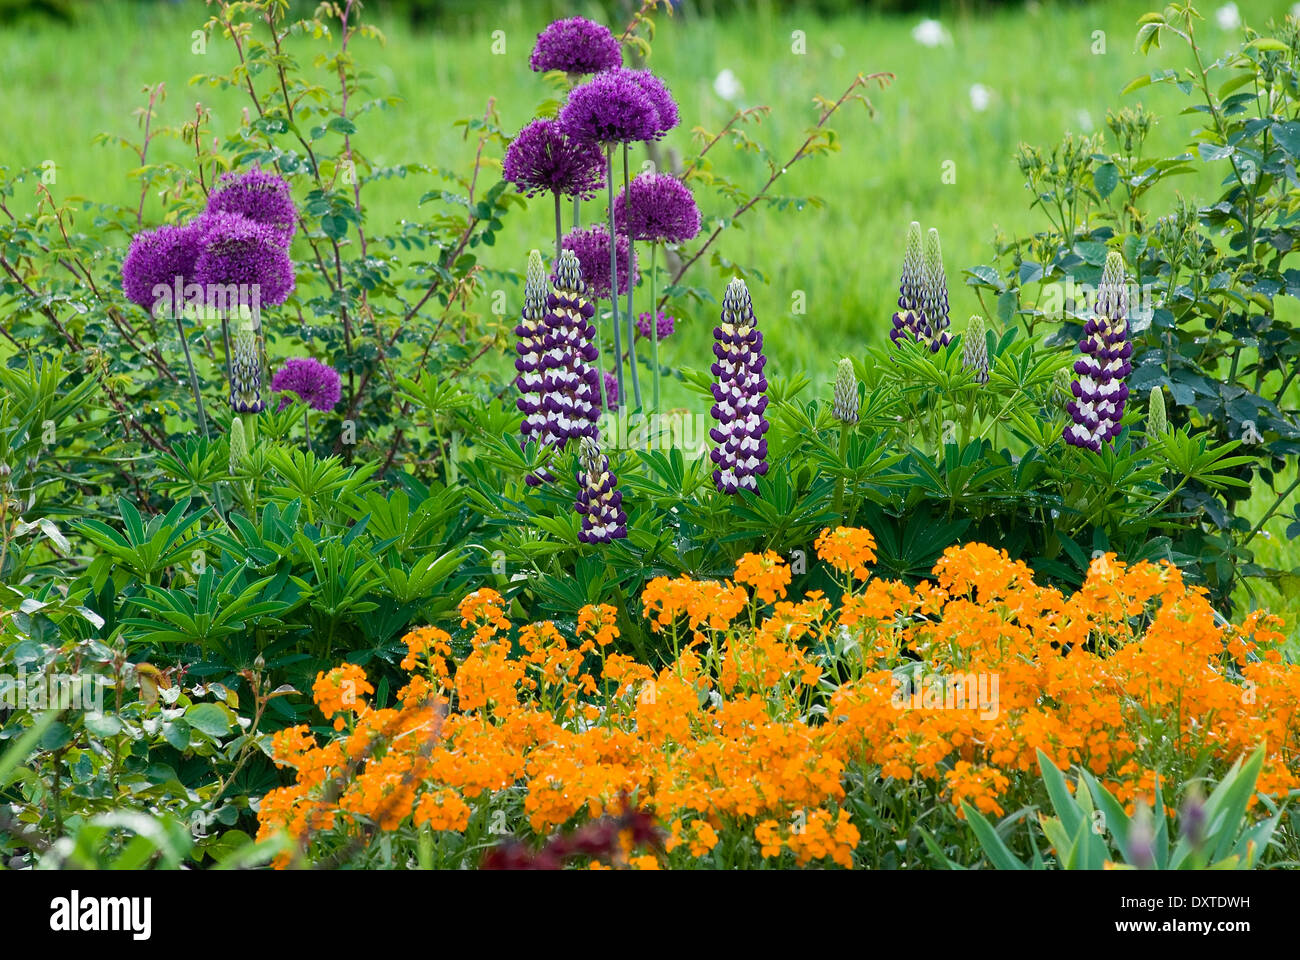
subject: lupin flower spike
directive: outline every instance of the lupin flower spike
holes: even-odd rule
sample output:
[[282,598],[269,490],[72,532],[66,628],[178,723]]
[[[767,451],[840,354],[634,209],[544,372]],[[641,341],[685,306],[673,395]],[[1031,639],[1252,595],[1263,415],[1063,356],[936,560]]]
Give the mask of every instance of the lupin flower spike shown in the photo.
[[[594,343],[594,306],[585,298],[586,289],[577,259],[571,250],[564,249],[556,266],[553,288],[546,299],[547,308],[537,333],[540,337],[539,369],[541,376],[539,417],[529,418],[533,424],[527,435],[536,438],[540,445],[563,449],[570,438],[597,437],[600,402],[598,374],[594,364],[599,353]],[[538,485],[550,477],[544,475],[527,477],[529,485]],[[521,323],[517,330],[523,328],[527,334],[527,326]]]
[[617,479],[611,471],[608,458],[601,450],[598,440],[592,436],[585,436],[581,439],[579,454],[580,464],[577,476],[579,490],[575,509],[582,517],[582,526],[578,536],[582,543],[603,543],[626,538],[626,512],[621,508],[622,492],[617,489]]
[[241,325],[236,335],[232,352],[231,371],[230,400],[233,410],[241,414],[259,413],[267,406],[260,395],[263,377],[261,360],[257,337],[250,324]]
[[1149,400],[1147,428],[1148,439],[1156,439],[1162,437],[1168,430],[1167,412],[1163,393],[1160,387],[1153,387],[1150,393]]
[[517,337],[515,366],[517,373],[515,384],[520,394],[516,401],[517,408],[524,416],[520,431],[525,442],[543,430],[546,421],[541,398],[543,382],[542,361],[546,311],[549,287],[540,251],[533,249],[529,254],[521,319],[514,329]]
[[921,224],[913,220],[909,227],[904,261],[900,282],[899,310],[893,314],[893,328],[890,332],[891,341],[896,344],[905,339],[918,340],[922,338],[922,328],[924,321],[921,305],[924,273],[924,265]]
[[237,416],[232,418],[229,433],[229,460],[228,464],[229,472],[232,476],[237,476],[242,473],[248,457],[248,448],[242,420]]
[[843,358],[839,362],[835,381],[832,408],[832,417],[848,425],[857,424],[859,416],[858,382],[853,369],[852,361],[848,358]]
[[963,339],[962,356],[964,368],[973,372],[976,383],[987,384],[989,380],[989,360],[986,336],[986,323],[981,315],[972,315]]
[[951,342],[948,295],[939,236],[937,229],[931,227],[926,236],[921,304],[925,320],[923,332],[933,353]]
[[716,360],[710,370],[718,380],[711,386],[715,402],[710,411],[718,425],[709,431],[715,445],[711,457],[716,467],[712,475],[717,489],[725,493],[734,493],[741,489],[756,490],[757,478],[768,472],[766,433],[769,425],[763,414],[767,405],[762,334],[756,326],[750,295],[743,280],[734,278],[724,294],[721,323],[714,331]]
[[1120,425],[1129,391],[1125,379],[1131,371],[1132,344],[1127,339],[1127,296],[1122,255],[1112,250],[1107,257],[1092,319],[1085,324],[1080,347],[1083,354],[1074,364],[1075,378],[1071,384],[1073,399],[1066,406],[1073,420],[1064,430],[1064,438],[1070,444],[1099,452],[1103,443],[1111,441],[1120,431]]

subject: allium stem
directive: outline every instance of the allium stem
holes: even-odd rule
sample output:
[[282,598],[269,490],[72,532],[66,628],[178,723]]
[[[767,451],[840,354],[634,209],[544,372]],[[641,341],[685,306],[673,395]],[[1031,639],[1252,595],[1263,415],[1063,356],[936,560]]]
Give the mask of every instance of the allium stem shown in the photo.
[[658,318],[656,306],[655,281],[657,243],[651,243],[651,258],[649,282],[651,318],[652,358],[653,366],[653,404],[656,414],[660,409],[660,371],[658,345]]
[[607,185],[611,273],[610,281],[611,315],[613,330],[613,353],[619,397],[622,402],[626,402],[627,395],[624,386],[623,368],[621,360],[622,355],[618,303],[617,248],[614,219],[613,166],[613,143],[606,147],[607,159]]
[[311,451],[311,439],[309,419],[310,404],[304,410],[304,437],[306,450],[309,454]]
[[561,253],[562,247],[561,241],[562,233],[561,202],[561,196],[559,192],[554,192],[555,232],[555,257],[557,261]]
[[579,228],[580,224],[580,206],[581,202],[580,198],[575,196],[573,202],[573,222],[572,226],[575,230]]
[[[642,406],[636,350],[633,304],[633,290],[636,278],[632,274],[634,259],[634,238],[629,228],[628,236],[629,244],[629,270],[625,320],[628,334],[628,348],[635,407],[639,410]],[[623,146],[624,197],[629,196],[629,153],[626,141]]]
[[176,323],[186,361],[191,388],[196,404],[199,425],[205,439],[210,439],[210,434],[197,376],[192,360],[191,353],[184,330],[181,315],[177,312]]

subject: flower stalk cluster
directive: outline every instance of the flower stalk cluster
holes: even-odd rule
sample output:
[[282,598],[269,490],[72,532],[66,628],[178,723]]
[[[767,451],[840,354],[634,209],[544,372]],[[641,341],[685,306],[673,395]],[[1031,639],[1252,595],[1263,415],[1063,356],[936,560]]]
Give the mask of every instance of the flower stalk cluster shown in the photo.
[[1107,257],[1092,318],[1085,324],[1080,349],[1083,355],[1074,364],[1075,378],[1070,385],[1072,400],[1066,405],[1073,421],[1064,428],[1064,439],[1070,444],[1096,452],[1118,435],[1129,390],[1125,379],[1131,371],[1132,343],[1128,340],[1127,299],[1122,255],[1112,250]]
[[714,464],[713,478],[718,491],[733,494],[742,489],[753,491],[757,489],[757,478],[768,472],[766,435],[769,425],[765,418],[767,381],[763,373],[766,359],[763,353],[763,335],[757,328],[750,295],[743,280],[735,278],[730,283],[724,296],[720,325],[715,328],[714,361],[710,370],[718,379],[712,386],[714,401],[711,413],[717,425],[710,430],[710,436],[716,445],[710,454]]

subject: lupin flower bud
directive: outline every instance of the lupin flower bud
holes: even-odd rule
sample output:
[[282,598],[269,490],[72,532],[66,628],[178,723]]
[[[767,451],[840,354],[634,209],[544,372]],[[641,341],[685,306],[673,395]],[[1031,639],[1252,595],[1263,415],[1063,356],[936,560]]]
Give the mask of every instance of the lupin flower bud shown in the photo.
[[1069,368],[1062,368],[1057,370],[1053,376],[1053,389],[1060,397],[1060,402],[1067,402],[1071,399],[1072,395],[1071,387],[1072,379]]
[[235,412],[241,414],[260,413],[266,406],[260,395],[263,375],[258,340],[251,326],[246,325],[241,327],[236,335],[232,352],[231,369],[230,402]]
[[582,517],[582,527],[578,537],[582,543],[603,543],[626,538],[626,512],[621,508],[622,492],[617,489],[617,478],[611,473],[608,459],[601,450],[597,439],[592,436],[583,436],[579,452],[580,466],[577,475],[579,490],[575,509]]
[[243,423],[239,417],[233,417],[229,433],[229,472],[233,477],[242,473],[248,457],[248,450]]
[[832,408],[832,416],[843,423],[851,425],[858,423],[859,415],[858,382],[853,369],[852,361],[848,358],[843,358],[839,362],[835,381]]
[[521,321],[514,327],[517,338],[515,367],[518,373],[515,384],[520,393],[515,405],[524,415],[521,432],[525,442],[541,431],[546,421],[541,402],[543,341],[545,330],[544,322],[549,291],[544,265],[540,252],[535,249],[529,253]]
[[932,227],[927,234],[925,248],[921,306],[925,321],[922,331],[929,344],[931,352],[936,352],[951,341],[948,294],[938,231]]
[[975,381],[980,384],[987,384],[989,380],[989,360],[986,336],[986,323],[981,315],[972,315],[963,339],[963,348],[962,352],[963,366],[974,373]]
[[1074,363],[1075,378],[1071,385],[1073,400],[1066,405],[1074,421],[1064,429],[1064,438],[1070,444],[1099,452],[1103,443],[1111,441],[1118,434],[1129,390],[1124,378],[1131,372],[1132,345],[1127,338],[1127,292],[1125,288],[1123,258],[1118,252],[1112,251],[1107,256],[1093,317],[1085,325],[1080,347],[1084,355]]
[[920,340],[922,336],[921,329],[924,322],[921,304],[924,270],[921,225],[914,220],[909,227],[904,261],[900,282],[899,311],[893,315],[893,328],[890,333],[891,340],[896,344],[905,339]]
[[762,334],[756,326],[750,295],[743,280],[734,278],[724,294],[721,323],[714,331],[716,360],[710,370],[718,380],[711,386],[715,402],[710,411],[718,425],[709,431],[716,445],[710,455],[716,466],[713,477],[718,490],[732,494],[741,489],[756,490],[758,477],[768,472],[766,434],[769,425],[763,415],[767,405]]
[[1161,387],[1153,387],[1149,399],[1147,430],[1148,438],[1153,439],[1161,437],[1167,432],[1168,426],[1166,408]]
[[[541,374],[539,417],[529,417],[533,425],[528,435],[536,438],[540,445],[562,449],[570,438],[597,437],[600,402],[598,374],[594,365],[599,352],[594,344],[593,305],[585,297],[586,288],[577,259],[571,250],[564,249],[558,261],[552,290],[546,299],[547,309],[535,335],[540,337],[539,369]],[[548,478],[544,476],[530,476],[526,482],[535,486]]]

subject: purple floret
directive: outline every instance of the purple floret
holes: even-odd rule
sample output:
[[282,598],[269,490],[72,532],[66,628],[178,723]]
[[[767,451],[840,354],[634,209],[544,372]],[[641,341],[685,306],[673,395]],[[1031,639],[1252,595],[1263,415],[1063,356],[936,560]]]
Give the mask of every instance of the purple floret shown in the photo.
[[122,287],[127,299],[152,313],[160,305],[167,303],[178,309],[174,295],[161,296],[155,292],[157,287],[164,286],[174,291],[178,282],[183,294],[184,286],[194,280],[195,263],[200,251],[201,232],[192,225],[165,225],[137,234],[133,239],[122,265]]
[[552,22],[538,36],[529,61],[532,70],[537,72],[560,70],[573,75],[584,75],[620,67],[622,63],[620,44],[607,27],[582,17],[573,17]]
[[[562,239],[562,248],[573,251],[581,268],[582,276],[593,295],[599,298],[609,299],[611,295],[610,260],[610,245],[608,229],[601,223],[592,227],[572,231]],[[619,234],[616,243],[616,252],[618,279],[618,294],[626,294],[630,277],[634,277],[638,268],[637,258],[626,235]]]
[[621,72],[602,72],[572,90],[559,115],[559,120],[566,133],[573,139],[604,145],[652,140],[658,138],[660,121],[658,109],[640,85]]
[[595,195],[597,190],[605,186],[605,160],[598,146],[591,142],[574,140],[566,135],[557,121],[550,119],[537,119],[525,126],[507,148],[503,164],[504,179],[513,183],[527,196],[547,191],[590,201]]
[[[285,361],[272,377],[271,390],[277,393],[291,393],[309,404],[312,409],[321,412],[328,412],[337,405],[341,397],[341,378],[334,369],[310,357],[295,357]],[[283,396],[277,409],[282,409],[290,404],[290,397]]]
[[297,213],[288,182],[276,175],[256,168],[242,173],[231,172],[223,175],[208,200],[207,213],[235,213],[272,229],[283,245],[287,246],[297,227]]
[[641,241],[681,243],[693,238],[700,232],[701,216],[690,189],[673,175],[658,173],[642,173],[635,178],[616,196],[614,214],[615,228],[620,234],[629,233],[634,240]]

